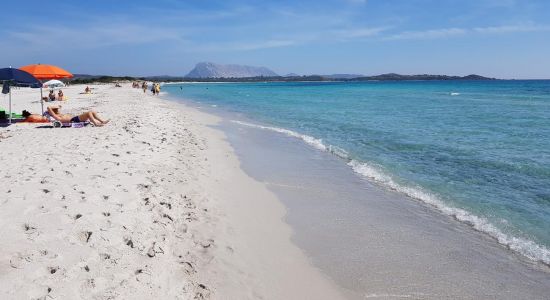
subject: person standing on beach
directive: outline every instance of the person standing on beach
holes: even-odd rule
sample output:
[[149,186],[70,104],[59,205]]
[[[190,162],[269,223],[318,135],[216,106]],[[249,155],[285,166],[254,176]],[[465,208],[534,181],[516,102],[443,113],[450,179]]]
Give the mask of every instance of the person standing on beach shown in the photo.
[[144,93],[146,93],[147,89],[147,83],[145,82],[143,82],[142,87]]
[[154,86],[156,96],[157,95],[161,94],[160,93],[160,83],[156,83]]

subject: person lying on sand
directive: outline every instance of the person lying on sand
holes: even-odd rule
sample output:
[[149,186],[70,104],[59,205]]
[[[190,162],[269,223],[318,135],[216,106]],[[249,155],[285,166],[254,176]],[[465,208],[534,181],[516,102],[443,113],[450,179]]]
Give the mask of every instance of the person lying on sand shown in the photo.
[[102,126],[108,123],[110,120],[103,120],[99,117],[95,111],[88,111],[81,114],[77,116],[74,116],[70,114],[64,114],[60,113],[61,105],[57,106],[50,106],[47,108],[48,112],[54,119],[63,123],[77,123],[89,121],[96,126]]
[[23,110],[22,115],[25,119],[24,122],[39,123],[49,122],[49,120],[47,117],[37,114],[33,114],[27,111],[28,110]]

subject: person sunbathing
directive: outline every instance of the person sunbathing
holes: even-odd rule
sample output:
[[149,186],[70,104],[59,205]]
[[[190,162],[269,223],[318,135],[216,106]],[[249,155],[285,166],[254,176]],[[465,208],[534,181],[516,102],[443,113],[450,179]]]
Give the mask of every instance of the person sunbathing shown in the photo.
[[57,106],[48,106],[47,110],[51,117],[58,121],[62,123],[79,123],[89,121],[96,126],[102,126],[108,123],[110,120],[102,120],[95,111],[88,111],[81,114],[77,116],[74,116],[70,114],[64,114],[60,113],[61,105]]
[[42,123],[49,122],[48,118],[44,116],[37,114],[33,114],[27,111],[28,110],[23,110],[22,115],[25,119],[24,122],[37,123]]

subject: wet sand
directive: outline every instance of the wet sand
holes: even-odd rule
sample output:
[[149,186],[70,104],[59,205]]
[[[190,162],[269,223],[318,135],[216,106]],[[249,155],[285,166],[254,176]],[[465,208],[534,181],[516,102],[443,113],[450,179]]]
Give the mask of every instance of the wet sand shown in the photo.
[[443,214],[421,202],[371,183],[366,178],[361,178],[339,158],[306,145],[300,140],[277,133],[230,122],[239,116],[220,113],[226,120],[221,126],[243,163],[244,170],[258,180],[263,181],[289,209],[285,220],[294,228],[293,241],[303,249],[318,267],[333,278],[347,292],[347,296],[354,299],[398,299],[402,298],[423,299],[546,299],[550,293],[550,269],[545,265],[531,261],[499,244],[495,240],[465,224]]

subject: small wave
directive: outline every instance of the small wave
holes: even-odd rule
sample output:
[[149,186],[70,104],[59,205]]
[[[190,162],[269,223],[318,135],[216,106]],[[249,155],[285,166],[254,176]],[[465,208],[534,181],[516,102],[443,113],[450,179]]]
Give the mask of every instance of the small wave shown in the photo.
[[339,157],[344,159],[348,159],[348,154],[345,150],[335,146],[329,145],[325,145],[322,140],[306,135],[302,134],[286,129],[276,127],[264,126],[245,122],[234,120],[231,121],[234,123],[239,124],[244,126],[262,129],[280,133],[284,134],[288,136],[293,137],[300,139],[309,145],[319,150],[329,152]]
[[457,96],[461,94],[457,92],[456,92],[451,92],[450,95],[453,96]]
[[501,244],[516,252],[520,253],[532,260],[541,262],[550,266],[550,249],[547,248],[527,239],[510,236],[506,234],[492,224],[485,218],[474,215],[461,208],[456,208],[448,205],[441,200],[435,195],[419,187],[412,187],[399,184],[389,175],[385,174],[381,169],[366,163],[351,159],[347,151],[336,146],[330,145],[325,145],[322,140],[290,130],[282,128],[260,125],[234,120],[232,122],[240,125],[277,132],[292,137],[300,139],[309,145],[319,150],[328,152],[346,160],[354,172],[381,185],[425,203],[435,208],[444,214],[452,217],[459,221],[469,225],[476,230],[487,234],[494,238]]
[[366,163],[351,160],[348,164],[355,172],[400,193],[404,194],[414,199],[419,200],[435,208],[443,213],[471,226],[476,230],[488,234],[494,238],[501,244],[506,246],[510,249],[520,253],[533,260],[542,262],[550,266],[550,250],[543,246],[539,245],[532,241],[526,239],[509,236],[497,228],[486,219],[472,214],[463,209],[452,207],[448,205],[439,199],[433,194],[425,191],[419,187],[410,187],[401,185],[395,182],[392,178],[376,168]]

